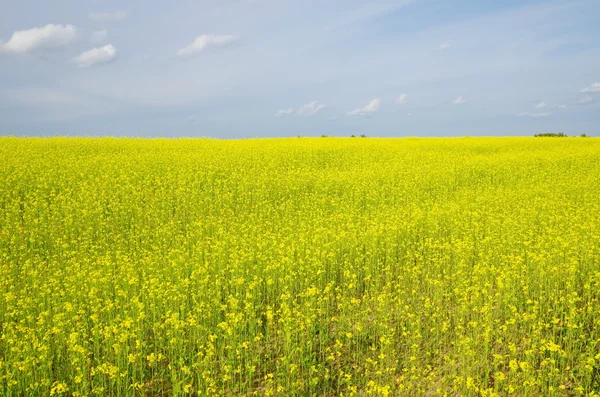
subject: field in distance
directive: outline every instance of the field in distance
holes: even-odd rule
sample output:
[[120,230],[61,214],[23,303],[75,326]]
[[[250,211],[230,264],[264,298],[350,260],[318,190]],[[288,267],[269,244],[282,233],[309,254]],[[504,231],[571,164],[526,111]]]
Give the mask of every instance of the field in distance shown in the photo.
[[243,141],[138,139],[0,138],[0,396],[181,396],[185,395],[286,396],[506,396],[598,395],[600,383],[600,140],[579,138],[341,139],[319,138],[247,140]]

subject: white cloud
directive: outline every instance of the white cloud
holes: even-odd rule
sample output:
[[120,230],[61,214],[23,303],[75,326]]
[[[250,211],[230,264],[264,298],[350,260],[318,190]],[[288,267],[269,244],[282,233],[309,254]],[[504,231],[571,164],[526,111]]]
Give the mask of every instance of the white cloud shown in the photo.
[[0,43],[0,52],[10,52],[19,54],[23,54],[38,51],[58,49],[66,46],[76,39],[77,33],[75,26],[71,25],[61,25],[49,24],[42,27],[38,27],[26,30],[16,31],[12,34],[11,38],[5,43]]
[[445,50],[451,48],[451,45],[449,43],[445,42],[441,44],[440,43],[439,50]]
[[581,90],[581,92],[594,92],[592,93],[600,92],[600,82],[594,82],[589,86]]
[[462,96],[460,96],[454,100],[453,103],[454,105],[458,105],[463,104],[467,102]]
[[112,45],[109,44],[102,47],[94,48],[84,52],[72,59],[78,67],[89,67],[94,65],[99,64],[107,63],[113,60],[116,56],[116,48]]
[[106,41],[108,38],[108,32],[105,30],[98,30],[100,31],[95,31],[92,35],[90,39],[91,42],[95,44],[99,44]]
[[548,105],[544,102],[541,102],[534,107],[537,109],[541,109],[547,106]]
[[289,108],[287,109],[283,109],[278,111],[275,115],[275,117],[281,117],[290,115],[294,113],[294,109],[293,108]]
[[237,40],[237,37],[232,35],[201,35],[196,38],[191,44],[178,50],[177,53],[178,56],[185,56],[200,52],[210,47],[220,47],[225,46]]
[[545,117],[547,117],[551,115],[551,113],[547,112],[536,113],[526,112],[520,112],[522,113],[518,113],[517,116],[526,116],[538,118]]
[[112,21],[121,20],[127,18],[129,14],[127,11],[117,11],[113,12],[94,12],[89,14],[89,18],[99,21]]
[[305,116],[307,117],[312,116],[325,109],[327,105],[320,103],[318,102],[320,101],[314,101],[312,102],[304,105],[298,109],[297,114],[301,116]]
[[406,103],[408,96],[408,95],[409,94],[403,93],[397,98],[396,102],[397,104],[402,105]]
[[347,113],[348,116],[359,117],[367,117],[371,115],[379,110],[381,101],[377,97],[371,101],[367,105],[361,108],[358,108],[348,112]]

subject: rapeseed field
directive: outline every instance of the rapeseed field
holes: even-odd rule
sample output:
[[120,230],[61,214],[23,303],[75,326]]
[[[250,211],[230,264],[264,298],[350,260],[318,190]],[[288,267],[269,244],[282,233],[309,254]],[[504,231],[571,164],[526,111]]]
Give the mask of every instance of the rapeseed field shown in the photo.
[[0,396],[535,396],[600,395],[600,140],[580,138],[479,138],[437,139],[305,138],[226,141],[203,139],[167,139],[1,138],[0,149]]

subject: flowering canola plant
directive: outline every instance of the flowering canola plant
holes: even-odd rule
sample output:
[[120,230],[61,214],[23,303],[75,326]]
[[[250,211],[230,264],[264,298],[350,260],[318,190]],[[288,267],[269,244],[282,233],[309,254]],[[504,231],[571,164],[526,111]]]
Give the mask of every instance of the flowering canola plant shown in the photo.
[[600,384],[600,140],[573,138],[344,139],[334,138],[269,139],[234,141],[199,139],[168,139],[0,138],[0,395],[5,396],[457,396],[599,396]]

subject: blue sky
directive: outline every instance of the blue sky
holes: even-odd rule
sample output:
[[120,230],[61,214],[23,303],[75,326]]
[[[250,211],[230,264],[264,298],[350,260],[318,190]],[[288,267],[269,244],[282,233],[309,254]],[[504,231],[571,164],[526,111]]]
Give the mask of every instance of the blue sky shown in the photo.
[[4,3],[0,17],[0,135],[205,136],[227,138],[337,135],[408,136],[527,135],[542,132],[600,135],[600,0],[540,1],[409,0],[363,1],[348,0],[292,1],[276,0],[162,1],[24,1]]

